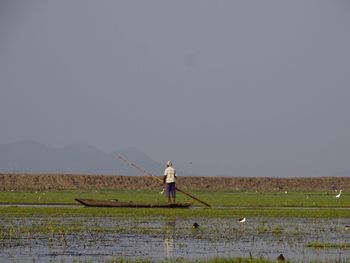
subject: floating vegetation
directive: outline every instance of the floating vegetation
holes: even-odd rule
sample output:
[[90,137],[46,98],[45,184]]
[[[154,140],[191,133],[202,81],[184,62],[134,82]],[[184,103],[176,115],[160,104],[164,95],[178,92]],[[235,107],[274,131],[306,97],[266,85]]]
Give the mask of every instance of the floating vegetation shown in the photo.
[[[283,192],[232,192],[194,191],[193,194],[199,198],[204,200],[214,207],[252,207],[256,208],[277,207],[281,207],[328,208],[335,208],[339,207],[346,208],[350,208],[350,196],[347,192],[343,192],[341,198],[337,198],[324,192],[289,192],[286,194]],[[36,203],[49,203],[72,204],[77,204],[74,198],[86,199],[109,200],[114,199],[137,202],[143,202],[150,203],[166,201],[163,195],[159,195],[159,190],[86,190],[82,191],[74,190],[56,190],[46,191],[6,191],[0,192],[0,198],[1,202],[12,203],[19,203],[23,202]],[[181,203],[193,202],[193,200],[184,195],[180,194],[177,197],[177,201]],[[193,203],[200,206],[201,203]]]
[[[76,205],[72,206],[22,206],[15,204],[0,207],[0,262],[16,262],[24,259],[35,262],[39,259],[45,261],[55,260],[61,262],[131,262],[200,262],[275,262],[279,254],[283,253],[286,262],[342,262],[350,257],[350,238],[348,230],[350,210],[342,201],[346,200],[350,203],[349,197],[345,192],[340,200],[323,193],[308,193],[309,199],[304,198],[305,193],[232,193],[226,192],[220,193],[199,192],[195,194],[215,207],[210,209],[198,206],[192,209],[126,208],[90,208]],[[153,201],[159,197],[158,192],[146,191],[86,191],[82,192],[64,191],[49,192],[41,193],[40,201],[66,203],[77,197],[102,199],[115,198],[119,199]],[[23,199],[27,202],[32,202],[39,193],[31,192],[0,193],[7,202]],[[321,207],[313,209],[310,199]],[[242,217],[247,219],[242,223],[237,220]],[[300,202],[300,207],[293,206]],[[241,202],[241,206],[234,206]]]
[[346,242],[339,243],[335,243],[323,242],[315,241],[307,244],[306,247],[315,248],[319,249],[317,248],[327,249],[325,248],[332,249],[349,249],[350,247],[350,243],[344,243]]
[[[311,249],[305,251],[305,247],[309,248],[326,248],[332,244],[332,249],[342,249],[342,258],[348,258],[350,255],[345,244],[350,244],[350,237],[339,232],[330,232],[331,228],[325,228],[324,225],[330,225],[331,221],[296,218],[249,218],[243,229],[237,224],[237,219],[221,218],[195,218],[200,228],[193,229],[193,219],[145,218],[99,218],[89,217],[53,218],[34,217],[26,219],[0,219],[0,247],[6,248],[6,253],[1,254],[2,260],[11,258],[16,261],[20,261],[16,254],[23,256],[23,251],[27,251],[25,257],[36,259],[38,257],[44,260],[49,260],[51,255],[61,262],[67,260],[84,258],[91,261],[108,262],[144,262],[275,262],[278,255],[283,252],[287,261],[293,262],[306,262],[323,255],[322,252]],[[330,243],[340,234],[341,238],[338,244]],[[324,240],[324,243],[313,243],[309,239]],[[328,258],[325,262],[334,262],[338,257]],[[340,220],[336,223],[342,225],[347,219]],[[256,231],[260,227],[264,228],[262,232]],[[299,235],[290,235],[297,230]],[[28,246],[31,250],[24,250]],[[35,252],[40,254],[29,254]]]
[[[159,263],[273,263],[277,262],[275,260],[271,261],[271,260],[260,257],[261,258],[252,258],[232,257],[216,257],[211,259],[189,260],[181,258],[175,259],[169,259],[157,261]],[[105,261],[105,263],[148,263],[155,262],[150,259],[136,259],[132,260],[121,258],[115,258],[117,259],[113,259]],[[285,261],[286,263],[290,261]]]

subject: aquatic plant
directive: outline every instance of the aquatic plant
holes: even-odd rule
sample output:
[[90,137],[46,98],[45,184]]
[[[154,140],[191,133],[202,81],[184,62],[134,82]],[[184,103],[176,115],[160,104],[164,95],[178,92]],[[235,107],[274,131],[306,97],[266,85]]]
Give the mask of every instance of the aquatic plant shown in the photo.
[[333,243],[325,242],[315,241],[307,244],[306,247],[313,248],[320,248],[327,249],[325,248],[332,249],[348,249],[350,248],[350,244],[348,243]]
[[[105,261],[105,263],[149,263],[153,262],[166,263],[273,263],[276,261],[272,261],[261,257],[257,258],[252,258],[232,257],[217,257],[209,259],[204,259],[192,260],[181,258],[168,259],[157,261],[156,261],[149,259],[131,259],[119,258],[115,258]],[[291,261],[283,261],[287,263]]]
[[[338,207],[350,207],[350,195],[344,192],[341,198],[338,199],[333,196],[323,192],[289,192],[286,194],[283,192],[266,192],[262,193],[252,192],[236,192],[220,191],[216,192],[210,191],[193,191],[192,194],[202,200],[214,206],[223,207],[252,207],[256,208],[261,207],[321,207],[325,208]],[[8,191],[0,192],[0,198],[1,202],[14,203],[19,202],[42,203],[52,203],[77,204],[75,198],[97,199],[106,200],[115,199],[129,201],[151,203],[159,203],[166,202],[165,198],[159,195],[159,191],[147,190],[62,190],[52,190],[50,191]],[[177,202],[192,202],[194,205],[201,206],[201,204],[184,195],[178,193]]]

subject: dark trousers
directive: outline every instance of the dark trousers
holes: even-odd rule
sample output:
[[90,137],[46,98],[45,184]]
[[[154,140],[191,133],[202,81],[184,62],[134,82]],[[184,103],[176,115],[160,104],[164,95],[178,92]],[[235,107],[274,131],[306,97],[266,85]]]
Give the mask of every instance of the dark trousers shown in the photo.
[[175,182],[171,182],[173,183],[166,183],[166,193],[168,198],[173,198],[175,201],[176,193],[176,189]]

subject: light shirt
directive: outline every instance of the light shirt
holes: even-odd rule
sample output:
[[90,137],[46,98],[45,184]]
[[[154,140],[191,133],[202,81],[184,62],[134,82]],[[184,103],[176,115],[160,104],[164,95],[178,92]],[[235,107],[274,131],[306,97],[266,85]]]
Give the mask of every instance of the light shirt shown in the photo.
[[166,183],[170,183],[175,182],[175,178],[176,172],[174,168],[170,166],[166,168],[164,172],[164,176],[166,176]]

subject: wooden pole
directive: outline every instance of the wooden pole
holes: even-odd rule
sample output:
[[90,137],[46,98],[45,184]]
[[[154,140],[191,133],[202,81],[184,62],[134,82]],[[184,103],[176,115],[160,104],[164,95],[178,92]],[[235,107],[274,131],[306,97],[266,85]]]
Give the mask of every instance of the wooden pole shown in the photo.
[[[127,160],[121,156],[118,156],[118,158],[127,163],[131,166],[146,174],[151,177],[157,180],[162,183],[163,183],[163,180],[156,176],[148,172],[142,168],[136,165],[132,162]],[[176,190],[182,193],[199,202],[203,204],[208,207],[212,207],[209,204],[201,200],[186,192],[176,187]]]

